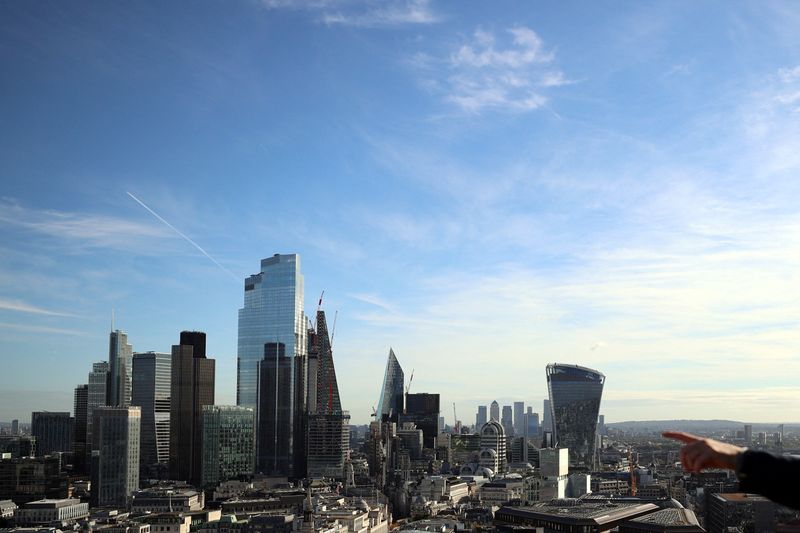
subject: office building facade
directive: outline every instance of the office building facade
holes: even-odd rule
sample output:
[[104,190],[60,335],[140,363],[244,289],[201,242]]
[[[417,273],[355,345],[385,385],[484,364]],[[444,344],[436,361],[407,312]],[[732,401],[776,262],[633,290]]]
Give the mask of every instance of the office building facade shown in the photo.
[[495,475],[507,472],[507,462],[506,437],[502,425],[498,422],[494,420],[490,420],[480,428],[480,465],[491,470]]
[[110,332],[109,343],[109,376],[106,405],[111,406],[125,407],[130,406],[132,382],[132,347],[127,341],[127,334],[119,330]]
[[71,452],[73,439],[74,425],[74,418],[71,417],[69,412],[53,412],[41,411],[32,413],[31,422],[31,434],[36,438],[37,446],[37,454],[41,456],[49,455],[56,452]]
[[241,476],[251,476],[255,471],[255,418],[253,409],[247,407],[208,405],[203,407],[202,438],[203,465],[202,470],[202,486],[210,488],[224,481],[235,479]]
[[93,410],[92,459],[91,469],[92,473],[92,506],[128,506],[130,496],[139,488],[139,478],[140,428],[141,415],[139,407],[101,407]]
[[524,402],[513,402],[513,418],[514,429],[515,435],[520,436],[524,435],[526,431],[525,424],[525,407]]
[[106,360],[92,364],[92,370],[88,376],[87,405],[87,434],[86,438],[87,446],[87,461],[91,455],[92,435],[93,413],[96,408],[107,406],[107,397],[109,377],[109,364]]
[[395,422],[397,421],[399,414],[403,412],[404,402],[404,374],[401,366],[392,348],[390,348],[381,391],[376,412],[376,418],[378,422],[390,419]]
[[479,431],[482,426],[488,421],[487,414],[487,406],[478,406],[478,410],[476,416],[476,431]]
[[214,405],[215,383],[215,360],[206,357],[206,336],[204,332],[184,331],[180,333],[180,344],[172,346],[171,367],[171,398],[170,421],[169,470],[171,479],[186,481],[196,485],[202,483],[202,426],[203,406]]
[[499,405],[497,401],[493,401],[490,406],[489,415],[489,420],[492,421],[500,422],[501,418],[500,417],[500,409]]
[[569,449],[570,462],[574,465],[592,466],[595,458],[595,438],[600,405],[605,378],[603,374],[595,370],[577,365],[553,364],[547,366],[546,371],[554,433],[554,441],[558,447]]
[[80,474],[88,473],[87,453],[88,447],[87,442],[88,410],[88,384],[83,384],[75,388],[74,393],[74,412],[73,445],[73,465],[75,473]]
[[506,436],[512,437],[515,435],[514,430],[513,415],[512,406],[503,406],[502,411],[501,418],[500,422],[504,429]]
[[405,412],[399,416],[399,423],[413,422],[423,433],[423,447],[434,449],[436,438],[438,434],[440,407],[440,398],[439,394],[426,393],[410,393],[406,395]]
[[297,444],[294,440],[303,438],[295,432],[297,417],[296,409],[294,362],[293,357],[287,356],[285,343],[265,343],[264,348],[264,357],[259,365],[259,401],[257,411],[257,472],[268,475],[294,477],[303,475],[296,472]]
[[171,393],[171,372],[172,358],[171,354],[154,352],[133,353],[132,362],[132,379],[131,404],[141,408],[141,449],[140,460],[142,465],[169,464],[169,456]]
[[295,368],[296,356],[305,357],[307,347],[306,342],[307,326],[304,311],[304,282],[300,267],[300,258],[297,254],[277,255],[261,260],[261,271],[246,278],[244,286],[244,306],[239,310],[238,321],[237,385],[237,405],[254,408],[258,405],[259,366],[265,355],[265,343],[283,344],[293,378],[290,382],[304,379],[297,375],[305,372],[305,368]]

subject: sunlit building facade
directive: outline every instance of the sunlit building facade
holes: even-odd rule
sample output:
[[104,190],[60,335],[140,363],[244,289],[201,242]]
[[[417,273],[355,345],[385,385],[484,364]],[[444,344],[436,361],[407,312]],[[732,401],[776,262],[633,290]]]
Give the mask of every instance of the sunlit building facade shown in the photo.
[[379,421],[390,416],[390,412],[392,420],[397,421],[397,417],[403,410],[404,400],[403,396],[404,392],[404,373],[392,349],[390,348],[382,387],[376,412]]
[[238,325],[237,388],[237,406],[257,408],[258,400],[259,363],[264,359],[266,343],[283,344],[292,375],[305,372],[305,368],[295,368],[295,364],[304,360],[294,360],[294,356],[306,356],[306,318],[304,312],[304,279],[300,269],[300,258],[297,254],[275,255],[261,261],[261,271],[246,278],[244,286],[244,306],[239,310]]
[[108,385],[106,405],[113,406],[126,407],[130,405],[132,386],[132,347],[127,341],[127,334],[119,330],[110,332],[109,345],[109,366],[110,376]]
[[170,421],[171,399],[171,371],[172,355],[166,353],[146,352],[133,354],[132,388],[131,399],[132,405],[141,406],[141,449],[140,460],[143,465],[168,464],[169,460]]
[[592,466],[594,461],[595,437],[605,376],[596,370],[576,365],[558,364],[549,364],[546,369],[547,379],[554,432],[554,441],[559,448],[568,448],[571,465]]

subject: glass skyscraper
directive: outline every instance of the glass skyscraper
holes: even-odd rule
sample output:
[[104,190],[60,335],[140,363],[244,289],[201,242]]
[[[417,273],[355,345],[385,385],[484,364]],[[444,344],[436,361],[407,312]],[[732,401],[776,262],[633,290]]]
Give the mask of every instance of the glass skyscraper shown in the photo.
[[376,413],[378,422],[385,418],[389,417],[391,410],[391,420],[396,421],[399,414],[402,413],[404,404],[404,373],[392,349],[390,348],[386,369]]
[[594,457],[596,430],[605,376],[598,371],[577,365],[549,364],[546,369],[554,433],[554,442],[559,447],[569,448],[570,464],[592,466]]
[[109,366],[110,376],[108,385],[106,405],[113,406],[126,407],[130,405],[132,380],[132,347],[127,341],[127,334],[119,330],[115,330],[110,333],[109,344]]
[[[307,348],[306,341],[306,318],[304,312],[304,281],[300,269],[300,258],[297,254],[277,255],[261,260],[261,271],[246,278],[244,286],[244,306],[239,310],[238,325],[237,388],[237,405],[254,408],[258,406],[258,376],[259,362],[264,359],[266,343],[281,344],[285,347],[285,353],[293,367],[295,362],[294,356],[305,356]],[[304,370],[292,368],[291,374]]]
[[171,393],[171,371],[172,355],[166,353],[147,352],[133,354],[131,405],[141,406],[141,449],[140,460],[142,465],[169,464],[169,454]]

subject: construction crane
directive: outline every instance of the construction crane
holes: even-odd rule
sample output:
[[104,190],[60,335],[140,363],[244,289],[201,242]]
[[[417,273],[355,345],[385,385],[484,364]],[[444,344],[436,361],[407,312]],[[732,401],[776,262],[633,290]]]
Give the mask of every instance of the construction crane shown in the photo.
[[457,432],[458,426],[458,421],[456,411],[456,405],[454,401],[453,404],[454,420],[454,424],[453,428],[454,432]]

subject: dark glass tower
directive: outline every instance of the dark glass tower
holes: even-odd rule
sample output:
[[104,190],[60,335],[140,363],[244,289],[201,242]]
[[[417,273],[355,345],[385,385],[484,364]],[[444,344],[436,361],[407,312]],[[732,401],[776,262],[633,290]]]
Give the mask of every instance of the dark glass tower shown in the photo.
[[439,431],[440,398],[439,394],[424,393],[406,394],[406,400],[405,413],[401,414],[399,418],[399,423],[410,422],[415,423],[417,428],[423,430],[423,447],[428,448],[435,448],[435,441]]
[[565,447],[569,449],[570,463],[577,466],[592,466],[594,458],[596,429],[605,375],[595,370],[577,365],[549,364],[546,370],[554,433],[554,441],[558,447]]
[[293,357],[287,356],[285,343],[266,343],[263,348],[264,352],[263,358],[259,365],[259,377],[258,388],[259,392],[257,438],[257,470],[261,473],[274,476],[295,477],[296,440],[295,428],[297,420],[295,409],[295,385],[293,372],[294,364]]
[[36,439],[37,455],[42,456],[48,455],[57,452],[71,452],[73,443],[74,421],[69,412],[53,412],[41,411],[32,413],[31,426],[31,433]]
[[78,474],[84,474],[88,472],[87,451],[87,429],[88,407],[88,384],[83,384],[75,388],[74,395],[74,417],[73,448],[74,457],[73,462],[74,471]]
[[206,358],[205,347],[205,333],[184,331],[180,335],[180,344],[172,346],[171,367],[171,392],[169,462],[170,477],[175,480],[184,480],[198,486],[202,480],[202,407],[208,405],[214,405],[215,379],[215,360]]
[[390,348],[385,374],[378,404],[376,414],[378,421],[389,418],[396,423],[399,413],[402,413],[404,404],[404,373],[392,349]]

